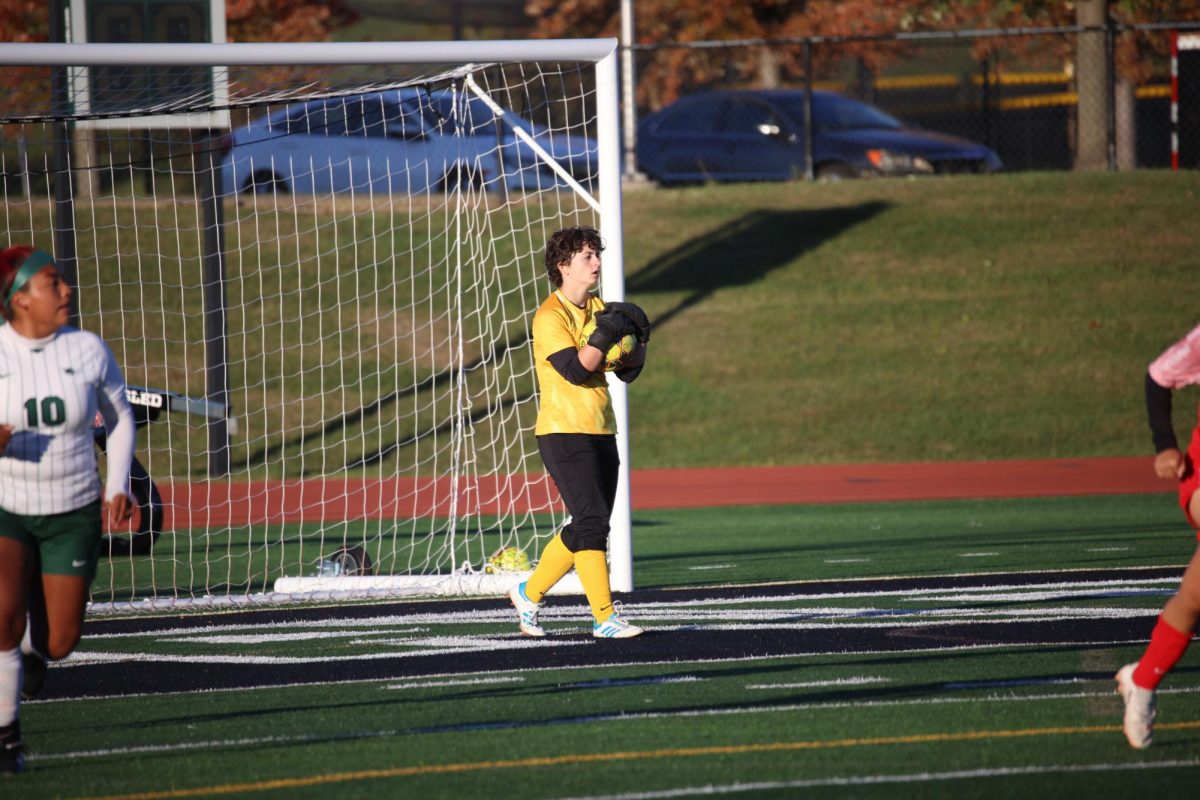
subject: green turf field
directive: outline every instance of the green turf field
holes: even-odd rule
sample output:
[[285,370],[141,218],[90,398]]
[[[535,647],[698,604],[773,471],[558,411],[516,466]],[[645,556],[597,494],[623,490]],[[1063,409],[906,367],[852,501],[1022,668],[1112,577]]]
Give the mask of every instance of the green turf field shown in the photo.
[[1144,791],[1189,792],[1200,767],[1200,672],[1190,654],[1162,687],[1157,742],[1145,753],[1128,749],[1118,729],[1120,707],[1110,684],[1115,669],[1134,658],[1195,543],[1169,495],[660,511],[635,514],[636,592],[624,598],[627,615],[649,629],[640,639],[599,643],[586,636],[587,611],[578,598],[553,598],[543,616],[550,637],[536,641],[515,636],[511,609],[499,600],[434,601],[188,617],[94,618],[72,663],[52,670],[46,699],[25,705],[23,717],[30,755],[28,772],[0,784],[5,797],[524,797],[538,798],[755,797],[1123,797]]
[[[935,575],[962,571],[1131,567],[1178,563],[1187,527],[1170,493],[1158,495],[1119,495],[1081,498],[832,505],[668,509],[634,513],[635,586],[643,588],[918,574]],[[93,602],[103,603],[173,597],[202,598],[208,593],[244,595],[271,590],[275,578],[315,573],[315,563],[342,542],[365,542],[380,574],[404,572],[410,559],[421,559],[432,546],[442,547],[441,537],[409,544],[407,524],[370,522],[273,526],[271,551],[261,548],[262,527],[219,528],[212,531],[164,531],[149,557],[103,559],[93,588]],[[460,539],[457,559],[479,567],[500,542],[497,533]],[[1138,547],[1124,549],[1131,534],[1138,536]],[[401,535],[394,553],[392,534]]]

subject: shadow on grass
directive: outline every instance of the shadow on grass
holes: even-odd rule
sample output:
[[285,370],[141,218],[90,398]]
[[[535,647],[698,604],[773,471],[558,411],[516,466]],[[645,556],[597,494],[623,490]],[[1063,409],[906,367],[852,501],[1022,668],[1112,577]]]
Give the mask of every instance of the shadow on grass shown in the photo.
[[[885,211],[890,206],[879,201],[855,206],[791,211],[754,211],[682,245],[634,273],[626,282],[626,293],[634,297],[644,293],[687,291],[683,300],[656,315],[655,326],[659,328],[719,290],[754,283],[771,272],[792,263],[798,257]],[[281,441],[269,442],[231,464],[236,471],[251,470],[330,438],[345,439],[345,432],[386,417],[399,402],[426,392],[445,392],[452,381],[506,362],[513,353],[529,348],[528,320],[522,332],[495,343],[487,353],[460,368],[447,368],[411,386],[386,393],[355,409]],[[445,423],[346,458],[343,469],[349,471],[376,466],[402,449],[451,432],[451,423]],[[523,393],[516,397],[495,398],[492,405],[473,412],[473,422],[531,400],[533,394]],[[322,474],[319,470],[301,468],[299,477]]]
[[687,242],[632,274],[626,281],[626,293],[634,298],[639,294],[683,291],[688,293],[680,302],[655,316],[654,326],[661,327],[683,312],[697,305],[720,289],[752,284],[772,272],[793,262],[799,257],[887,210],[891,205],[881,202],[870,202],[854,206],[789,211],[767,210],[754,211]]

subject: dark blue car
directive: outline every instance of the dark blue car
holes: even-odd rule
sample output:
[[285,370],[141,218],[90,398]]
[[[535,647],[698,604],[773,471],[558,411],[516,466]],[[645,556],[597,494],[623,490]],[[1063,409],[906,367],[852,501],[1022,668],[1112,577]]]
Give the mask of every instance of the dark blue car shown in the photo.
[[[736,90],[689,95],[643,119],[638,130],[637,159],[640,170],[662,184],[708,181],[779,181],[805,176],[805,92],[798,90]],[[995,172],[1003,167],[997,154],[984,145],[940,133],[910,128],[877,108],[835,93],[816,90],[813,94],[813,171],[817,179],[828,180],[868,176]]]

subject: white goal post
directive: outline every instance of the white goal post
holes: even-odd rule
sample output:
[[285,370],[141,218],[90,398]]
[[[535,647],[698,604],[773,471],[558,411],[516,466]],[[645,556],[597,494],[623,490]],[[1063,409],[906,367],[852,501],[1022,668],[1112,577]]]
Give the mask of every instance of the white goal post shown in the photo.
[[[0,44],[0,85],[13,100],[0,113],[0,173],[6,245],[27,242],[54,251],[76,285],[79,324],[105,337],[132,385],[191,399],[139,429],[138,457],[162,498],[165,514],[150,550],[113,549],[93,584],[93,608],[122,610],[410,594],[503,594],[524,572],[493,572],[487,560],[498,548],[515,547],[534,559],[566,515],[541,465],[532,433],[537,401],[528,328],[533,312],[551,291],[541,259],[546,236],[564,226],[594,225],[606,243],[600,292],[607,301],[624,299],[617,41],[599,39],[466,42],[251,44]],[[70,94],[80,72],[95,68],[118,83],[105,97],[119,97],[119,75],[207,66],[227,81],[220,91],[111,102],[99,114]],[[633,590],[626,386],[609,376],[622,466],[609,546],[612,588]],[[161,124],[172,115],[187,120],[231,120],[229,130]],[[333,575],[330,563],[356,564],[349,575]],[[226,415],[187,412],[217,405]],[[558,591],[581,591],[577,581],[566,580]]]

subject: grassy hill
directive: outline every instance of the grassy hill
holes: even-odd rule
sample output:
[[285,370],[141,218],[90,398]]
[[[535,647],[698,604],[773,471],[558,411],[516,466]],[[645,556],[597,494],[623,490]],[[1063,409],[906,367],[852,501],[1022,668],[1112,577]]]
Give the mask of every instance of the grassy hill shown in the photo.
[[[1149,361],[1198,321],[1200,250],[1194,218],[1200,187],[1197,173],[1024,174],[903,181],[849,182],[835,185],[771,184],[628,192],[625,199],[627,293],[658,320],[649,367],[630,393],[635,467],[1090,456],[1146,453],[1150,447],[1142,400],[1142,377]],[[1182,436],[1195,420],[1196,394],[1184,391],[1176,401],[1176,422]]]
[[[828,185],[790,183],[631,190],[624,195],[626,292],[657,321],[648,367],[630,392],[634,467],[666,467],[1093,456],[1149,452],[1141,386],[1147,363],[1196,323],[1200,244],[1193,220],[1200,190],[1200,173],[1055,173],[851,182]],[[448,211],[431,208],[414,222],[407,201],[321,204],[301,195],[229,202],[226,229],[231,401],[239,418],[232,463],[241,477],[324,475],[331,469],[409,471],[444,405],[417,403],[396,389],[433,376],[432,342],[446,342],[446,305],[452,260],[433,257],[447,248]],[[184,204],[102,200],[77,210],[83,323],[115,343],[129,382],[199,395],[205,386],[201,275],[193,209]],[[544,235],[541,207],[533,199],[506,209],[512,229],[529,231],[518,264],[533,280],[514,292],[519,275],[490,269],[514,257],[515,237],[498,236],[478,275],[502,274],[513,285],[489,290],[503,307],[467,325],[503,327],[499,341],[523,342],[532,309],[545,291],[535,251]],[[176,415],[147,429],[141,441],[157,475],[205,475],[206,430],[198,422]],[[532,424],[532,378],[526,373],[507,390],[524,427]],[[1184,435],[1194,421],[1197,393],[1184,392],[1176,404],[1177,426]],[[27,208],[10,207],[10,220],[46,219],[49,208],[40,201]],[[421,391],[446,393],[451,383],[441,379]],[[471,403],[486,404],[496,396],[481,390]],[[484,286],[474,272],[461,278],[469,286]]]

